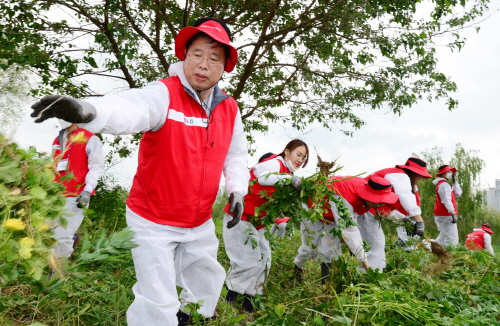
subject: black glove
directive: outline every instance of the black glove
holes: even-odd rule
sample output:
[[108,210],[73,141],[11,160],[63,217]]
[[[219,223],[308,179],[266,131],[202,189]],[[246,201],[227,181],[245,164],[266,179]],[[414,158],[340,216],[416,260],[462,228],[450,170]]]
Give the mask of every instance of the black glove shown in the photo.
[[422,221],[416,221],[416,225],[415,223],[413,234],[417,235],[421,237],[424,237],[424,222]]
[[240,193],[234,192],[230,194],[229,201],[229,213],[232,213],[233,219],[227,223],[227,228],[229,229],[233,227],[237,224],[238,224],[241,218],[243,210],[243,197]]
[[457,215],[456,214],[452,214],[451,216],[452,218],[452,222],[453,224],[457,223]]
[[78,202],[77,207],[79,208],[86,207],[88,204],[90,200],[90,194],[88,191],[84,191],[79,195],[77,196],[76,201]]
[[92,105],[86,102],[75,99],[71,97],[59,95],[50,95],[42,98],[42,99],[31,106],[33,110],[30,117],[34,117],[36,123],[42,122],[47,119],[54,117],[60,119],[73,123],[87,123],[93,120],[96,115],[96,110]]
[[302,188],[301,183],[302,183],[302,179],[300,177],[296,176],[292,176],[291,184],[294,188],[300,192]]

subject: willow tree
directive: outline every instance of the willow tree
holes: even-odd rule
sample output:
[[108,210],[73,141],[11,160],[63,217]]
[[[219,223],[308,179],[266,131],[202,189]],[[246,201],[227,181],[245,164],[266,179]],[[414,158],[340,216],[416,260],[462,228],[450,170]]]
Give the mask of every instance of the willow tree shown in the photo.
[[354,112],[357,107],[390,111],[397,114],[423,99],[434,100],[441,99],[448,109],[456,108],[457,101],[450,96],[456,89],[456,84],[437,69],[436,45],[447,46],[452,50],[460,50],[464,43],[460,30],[476,22],[488,8],[488,0],[433,0],[425,2],[418,0],[246,0],[217,1],[195,0],[178,1],[168,0],[3,0],[0,4],[0,57],[8,60],[7,65],[18,64],[30,67],[42,77],[44,86],[35,90],[35,94],[57,92],[78,97],[103,95],[89,81],[88,76],[97,76],[103,79],[121,81],[125,88],[139,87],[150,81],[166,77],[170,64],[176,61],[173,55],[173,41],[178,31],[202,16],[214,16],[225,21],[233,32],[233,39],[240,53],[239,64],[234,72],[225,76],[223,87],[238,101],[249,139],[253,130],[266,131],[272,122],[287,122],[299,129],[318,121],[328,128],[334,123],[359,128],[364,120]]
[[23,114],[27,114],[26,107],[29,102],[33,100],[30,96],[30,90],[36,86],[35,75],[15,64],[8,67],[2,68],[0,66],[0,129],[4,136],[8,136],[22,120]]

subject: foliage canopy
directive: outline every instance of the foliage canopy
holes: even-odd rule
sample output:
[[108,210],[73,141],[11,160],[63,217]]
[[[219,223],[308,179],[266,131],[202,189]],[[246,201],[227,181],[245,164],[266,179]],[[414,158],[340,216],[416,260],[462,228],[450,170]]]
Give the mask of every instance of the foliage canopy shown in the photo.
[[356,112],[356,107],[379,109],[385,107],[398,114],[421,99],[444,99],[451,110],[458,104],[449,94],[457,89],[455,83],[437,69],[435,44],[442,42],[452,50],[460,50],[464,43],[457,31],[476,21],[487,8],[488,0],[455,1],[379,0],[264,1],[260,0],[203,1],[144,0],[140,1],[110,0],[85,1],[81,0],[4,0],[0,5],[0,59],[7,59],[2,67],[17,64],[30,67],[42,77],[44,87],[35,90],[35,94],[57,92],[78,97],[103,95],[88,81],[91,76],[99,76],[109,83],[111,79],[120,81],[125,88],[140,87],[148,82],[165,77],[170,64],[178,60],[173,55],[173,41],[178,31],[203,16],[214,16],[226,21],[233,32],[233,40],[240,53],[239,64],[234,72],[226,75],[223,82],[226,90],[239,102],[247,133],[253,130],[267,131],[270,122],[288,122],[300,129],[315,121],[329,127],[334,123],[343,123],[358,128],[364,123]]

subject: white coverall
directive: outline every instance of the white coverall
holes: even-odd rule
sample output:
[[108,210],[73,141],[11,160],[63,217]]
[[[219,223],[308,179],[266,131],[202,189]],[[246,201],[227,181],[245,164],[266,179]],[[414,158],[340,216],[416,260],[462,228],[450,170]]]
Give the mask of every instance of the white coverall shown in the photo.
[[[127,223],[136,234],[134,240],[140,246],[132,250],[137,281],[133,288],[135,298],[127,312],[127,321],[129,326],[177,326],[178,322],[176,312],[188,303],[196,303],[203,299],[202,307],[197,311],[206,317],[212,317],[224,282],[225,271],[216,259],[218,244],[212,219],[195,228],[175,227],[153,223],[127,209],[126,214]],[[119,135],[158,130],[165,123],[170,101],[168,88],[161,81],[155,81],[140,89],[131,89],[118,94],[109,94],[101,98],[91,98],[86,100],[97,109],[97,117],[89,124],[80,124],[90,131]],[[247,149],[241,116],[238,110],[235,120],[232,138],[223,169],[227,193],[238,192],[245,196],[248,186]],[[178,76],[183,86],[196,94],[187,81],[183,69],[183,61],[170,65],[169,76]],[[176,285],[182,286],[184,290],[180,294],[180,303],[176,290]],[[213,95],[213,91],[204,103],[210,108]],[[208,116],[211,111],[205,109]]]
[[[385,245],[385,235],[380,223],[371,212],[367,212],[357,219],[358,226],[361,233],[362,238],[371,246],[371,250],[367,253],[370,266],[374,270],[378,268],[382,272],[386,266]],[[394,191],[398,196],[402,207],[408,212],[410,217],[418,215],[421,215],[421,209],[417,204],[416,197],[411,188],[411,181],[407,174],[403,173],[389,173],[383,177],[393,184]],[[390,214],[397,218],[401,218],[396,210]]]
[[[301,239],[302,243],[298,250],[298,254],[293,261],[297,267],[302,268],[306,261],[311,259],[318,260],[320,257],[322,262],[328,263],[342,255],[340,238],[332,236],[331,230],[337,226],[336,222],[326,223],[320,220],[313,222],[307,220],[301,223]],[[363,262],[367,260],[367,256],[363,248],[362,238],[357,226],[351,226],[343,230],[342,238],[349,248],[359,261]],[[357,219],[358,215],[354,211],[351,205],[344,199],[338,195],[334,195],[338,198],[342,198],[346,207],[350,212],[353,218]],[[331,201],[330,206],[336,221],[340,218],[335,202]],[[312,248],[310,244],[315,245],[317,248]]]
[[[459,238],[457,224],[452,222],[451,216],[434,216],[434,218],[437,228],[440,232],[438,236],[435,241],[444,246],[449,245],[459,245]],[[462,190],[458,182],[456,180],[452,187],[448,182],[446,182],[440,184],[438,188],[439,197],[446,208],[450,214],[457,214],[452,203],[452,191],[456,198],[462,196]],[[432,181],[435,185],[442,180],[446,181],[446,179],[444,178],[439,177]]]
[[283,238],[286,234],[286,232],[287,222],[283,222],[277,225],[276,224],[271,227],[270,233],[273,235],[274,235],[279,238]]
[[[54,237],[58,243],[58,244],[52,248],[55,258],[70,257],[73,252],[73,246],[74,242],[73,237],[83,221],[83,209],[77,207],[77,197],[66,197],[65,212],[63,217],[67,222],[67,226],[65,227],[57,223],[54,229]],[[101,140],[95,135],[90,137],[86,145],[86,153],[88,157],[88,167],[89,171],[85,177],[85,184],[84,191],[92,193],[97,184],[98,180],[103,173],[105,167]],[[60,146],[61,149],[64,149],[67,143],[68,132],[66,130],[63,137],[63,142]]]
[[[242,220],[234,227],[229,230],[226,226],[227,222],[233,218],[229,215],[225,213],[223,232],[223,236],[226,252],[230,261],[230,269],[226,278],[226,285],[231,290],[241,294],[247,294],[253,296],[263,293],[263,286],[271,266],[271,249],[268,241],[265,236],[267,229],[263,228],[258,230],[249,222]],[[284,163],[283,158],[279,157],[256,164],[253,168],[253,173],[258,180],[259,184],[266,186],[272,186],[282,179],[291,178],[291,175],[278,175],[270,173],[279,173],[280,169],[280,165],[279,160]],[[250,238],[253,238],[254,247]]]

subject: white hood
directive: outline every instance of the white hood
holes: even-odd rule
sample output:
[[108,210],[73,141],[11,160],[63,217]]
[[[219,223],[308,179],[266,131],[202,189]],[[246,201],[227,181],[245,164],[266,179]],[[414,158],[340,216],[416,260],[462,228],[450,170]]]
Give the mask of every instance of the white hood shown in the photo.
[[435,185],[438,185],[436,184],[442,180],[447,181],[445,178],[439,177],[435,179],[431,182]]

